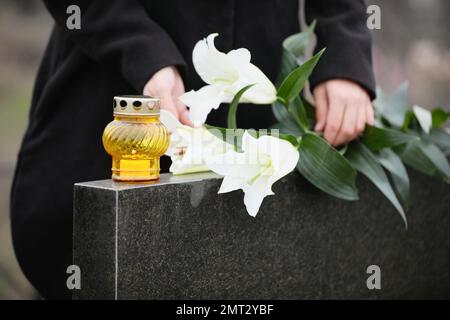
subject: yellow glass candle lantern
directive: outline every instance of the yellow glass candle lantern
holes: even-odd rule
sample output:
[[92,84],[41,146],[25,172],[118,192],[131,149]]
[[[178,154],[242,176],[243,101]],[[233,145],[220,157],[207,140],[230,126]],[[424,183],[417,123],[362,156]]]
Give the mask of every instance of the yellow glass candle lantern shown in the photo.
[[169,134],[165,126],[161,123],[159,118],[160,110],[160,102],[158,98],[143,96],[115,96],[113,103],[113,110],[114,120],[107,125],[103,133],[103,144],[105,149],[112,157],[112,179],[119,181],[147,181],[158,180],[160,176],[160,158],[168,148],[169,144]]

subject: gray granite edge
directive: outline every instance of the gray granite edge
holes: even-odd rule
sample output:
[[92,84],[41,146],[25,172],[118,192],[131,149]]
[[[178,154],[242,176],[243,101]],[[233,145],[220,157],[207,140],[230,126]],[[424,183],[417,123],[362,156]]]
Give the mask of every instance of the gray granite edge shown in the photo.
[[195,173],[183,175],[172,175],[171,173],[167,173],[161,174],[160,180],[156,182],[137,183],[127,182],[116,182],[110,179],[101,180],[84,182],[76,183],[73,185],[76,187],[101,189],[113,191],[122,191],[132,189],[158,187],[156,186],[196,182],[204,180],[217,179],[223,178],[221,176],[216,174],[212,172],[203,172],[201,173]]

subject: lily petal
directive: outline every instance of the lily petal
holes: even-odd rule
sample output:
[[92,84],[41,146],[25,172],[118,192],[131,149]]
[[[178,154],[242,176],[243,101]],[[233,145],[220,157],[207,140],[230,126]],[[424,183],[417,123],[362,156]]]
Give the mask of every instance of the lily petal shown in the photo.
[[239,70],[239,79],[233,83],[231,91],[235,94],[244,87],[253,83],[253,87],[246,91],[242,98],[242,102],[248,102],[258,104],[268,104],[274,102],[276,99],[276,88],[260,69],[254,65],[250,63],[251,58],[251,54],[246,48],[242,48],[230,51],[227,55],[231,60],[237,70]]
[[242,137],[241,149],[245,152],[251,152],[255,151],[252,149],[257,146],[257,139],[250,134],[249,135],[248,131],[245,131]]
[[[255,217],[261,205],[264,198],[269,195],[273,195],[272,184],[293,170],[298,162],[299,154],[296,148],[290,142],[271,136],[263,136],[255,139],[248,131],[245,131],[242,140],[242,147],[243,152],[238,152],[231,150],[224,154],[211,157],[207,162],[207,166],[213,171],[224,176],[224,178],[219,193],[223,193],[241,189],[244,191],[244,203],[248,212],[251,216]],[[256,162],[249,158],[256,155],[257,157]]]
[[173,133],[179,125],[180,127],[181,125],[181,124],[175,117],[172,113],[167,111],[163,109],[161,109],[160,112],[160,120],[162,123],[167,129],[169,133]]
[[231,61],[234,65],[237,70],[238,70],[247,66],[250,62],[251,58],[251,54],[249,50],[245,48],[241,48],[239,49],[231,50],[227,55],[230,59]]
[[226,82],[233,82],[238,78],[239,74],[238,70],[232,64],[226,54],[217,50],[214,43],[214,39],[219,35],[215,33],[209,35],[206,39],[200,40],[194,47],[192,56],[194,68],[204,82],[211,84],[215,83],[219,81]]
[[174,175],[181,175],[194,173],[210,171],[208,167],[204,165],[187,165],[179,162],[173,161],[169,169],[170,172]]
[[166,153],[171,156],[172,163],[170,170],[174,175],[178,175],[196,172],[211,171],[206,164],[206,160],[218,154],[223,154],[228,150],[232,150],[233,146],[220,139],[211,133],[204,127],[194,128],[184,125],[180,125],[171,135],[171,142],[169,148],[172,152]]
[[249,179],[258,173],[259,169],[259,166],[254,164],[248,164],[246,160],[246,155],[243,153],[239,153],[233,150],[230,150],[224,154],[213,156],[207,160],[207,164],[210,169],[216,173],[220,175],[233,177],[243,179],[244,181]]
[[195,126],[199,126],[203,124],[206,120],[208,115],[212,109],[217,109],[223,100],[224,92],[224,86],[216,84],[214,85],[207,85],[203,87],[197,91],[192,90],[183,94],[183,95],[178,98],[186,105],[190,108],[189,117],[193,122]]
[[248,102],[256,104],[269,104],[273,103],[276,99],[276,89],[273,84],[259,68],[254,65],[250,63],[244,67],[238,70],[240,74],[239,79],[239,86],[243,85],[239,90],[243,87],[250,84],[255,84],[251,88],[244,93],[243,98]]
[[225,176],[218,192],[219,194],[223,193],[227,193],[233,191],[244,188],[243,187],[242,180],[234,177],[229,176]]
[[290,143],[288,141],[271,136],[263,136],[258,139],[258,150],[264,150],[270,153],[272,162],[274,169],[274,173],[271,179],[271,183],[275,182],[289,173],[295,168],[298,162],[299,158],[299,153],[297,149]]
[[183,141],[182,137],[179,135],[177,130],[170,134],[170,141],[169,146],[165,153],[165,155],[170,156],[168,157],[173,157],[177,151],[182,145]]
[[263,179],[260,179],[250,186],[246,186],[244,189],[244,203],[246,207],[247,211],[252,217],[256,216],[264,199],[267,195],[271,195],[274,193],[268,187],[267,180]]

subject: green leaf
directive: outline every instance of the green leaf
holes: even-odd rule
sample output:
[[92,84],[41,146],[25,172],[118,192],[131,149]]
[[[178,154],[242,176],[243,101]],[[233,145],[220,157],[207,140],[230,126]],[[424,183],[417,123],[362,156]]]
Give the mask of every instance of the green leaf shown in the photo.
[[349,147],[347,151],[346,156],[355,169],[364,175],[384,194],[397,210],[400,214],[407,229],[407,221],[405,213],[383,169],[378,162],[377,159],[371,151],[362,144],[358,142],[354,142]]
[[310,59],[290,73],[284,80],[278,90],[277,95],[280,98],[284,101],[286,106],[294,100],[296,96],[298,96],[303,89],[305,84],[318,62],[325,50],[323,48],[320,52],[315,55]]
[[407,110],[408,103],[407,101],[408,83],[404,82],[391,96],[386,96],[382,90],[378,87],[377,94],[377,99],[373,103],[376,112],[389,122],[390,124],[399,128],[404,124],[405,114]]
[[229,107],[227,122],[227,124],[228,128],[232,129],[236,129],[237,127],[236,115],[239,102],[243,94],[255,84],[251,84],[244,87],[240,90],[238,92],[234,97]]
[[422,140],[409,142],[401,152],[401,157],[404,163],[425,174],[441,178],[447,181],[450,181],[450,166],[443,152],[434,144],[428,141]]
[[284,134],[280,133],[279,136],[280,139],[285,140],[291,143],[294,147],[298,148],[300,144],[299,141],[296,136],[288,134]]
[[[296,102],[294,97],[294,102],[289,102],[285,98],[281,97],[281,99],[272,105],[272,110],[275,116],[280,123],[275,126],[284,132],[288,132],[300,136],[307,126],[308,121],[305,121],[304,112],[299,107],[300,103],[302,102],[308,119],[314,119],[315,114],[314,107],[310,110],[311,105],[305,101]],[[314,21],[306,31],[295,34],[285,39],[283,43],[283,51],[280,72],[277,83],[279,85],[291,72],[305,61],[306,51],[314,33],[316,22]],[[284,104],[287,108],[281,108],[280,101]],[[293,112],[289,112],[288,109]]]
[[232,129],[215,126],[205,124],[206,129],[212,134],[218,138],[225,141],[230,144],[234,145],[236,150],[241,150],[242,140],[243,134],[247,131],[251,135],[256,138],[265,135],[271,135],[277,138],[285,140],[297,147],[299,146],[299,142],[295,135],[278,132],[278,133],[273,134],[273,132],[266,130],[242,129]]
[[212,134],[218,138],[232,145],[233,145],[236,150],[240,150],[241,148],[242,141],[242,137],[245,131],[244,129],[229,129],[221,127],[204,124],[205,128]]
[[226,132],[227,128],[220,127],[211,125],[205,123],[204,125],[207,130],[215,136],[220,139],[223,140],[226,135]]
[[429,135],[423,135],[422,138],[433,143],[437,145],[445,155],[449,155],[450,153],[450,135],[443,129],[438,128],[434,128],[433,130],[432,128]]
[[298,67],[299,64],[298,64],[296,59],[294,55],[288,51],[284,49],[282,51],[282,55],[281,60],[280,69],[276,82],[276,86],[279,87],[283,81],[294,69]]
[[400,196],[405,206],[408,207],[410,203],[410,182],[408,174],[406,169],[403,163],[400,158],[392,149],[387,148],[380,151],[376,156],[379,162],[386,170],[390,172],[392,180],[396,190]]
[[307,115],[308,120],[315,124],[316,121],[316,115],[315,106],[312,105],[307,99],[300,97],[301,99]]
[[327,193],[338,198],[346,200],[358,200],[358,193],[355,184],[356,172],[345,158],[322,138],[313,133],[305,133],[300,142],[299,152],[300,156],[297,166],[297,170],[309,181],[318,188]]
[[282,134],[285,134],[295,136],[297,137],[298,135],[299,137],[303,134],[299,132],[294,132],[287,127],[282,123],[278,122],[277,122],[268,128],[271,130],[280,130],[278,131]]
[[280,130],[284,133],[291,134],[297,136],[301,136],[305,132],[306,132],[310,125],[315,122],[315,108],[306,100],[299,96],[290,104],[289,110],[283,105],[279,102],[272,103],[272,110],[274,115],[278,122],[271,128],[276,128]]
[[405,115],[404,121],[402,126],[402,130],[406,130],[410,128],[411,125],[415,119],[415,116],[413,111],[407,111]]
[[314,21],[311,25],[306,31],[299,33],[293,35],[285,39],[283,43],[282,58],[280,68],[280,72],[278,78],[277,85],[281,84],[283,80],[290,72],[303,63],[306,59],[306,48],[308,48],[310,42],[315,29],[316,22]]
[[450,117],[450,112],[448,112],[446,111],[441,108],[437,108],[432,110],[432,127],[435,128],[439,128],[447,122]]
[[274,125],[273,128],[277,128],[281,130],[286,133],[292,134],[298,136],[302,134],[297,123],[292,114],[290,114],[285,106],[278,102],[272,103],[272,110],[275,117],[278,121],[278,124]]
[[410,141],[419,139],[418,137],[404,133],[398,130],[393,129],[381,128],[367,125],[362,137],[362,141],[370,150],[375,151],[396,146],[407,143]]
[[316,26],[316,21],[313,21],[307,30],[290,36],[283,41],[283,48],[294,56],[299,66],[301,64],[305,61],[305,52],[309,45],[312,37],[314,33],[314,30]]
[[305,107],[300,96],[297,96],[292,103],[291,103],[289,107],[289,111],[292,115],[293,117],[296,121],[302,133],[308,131],[308,120],[306,112]]

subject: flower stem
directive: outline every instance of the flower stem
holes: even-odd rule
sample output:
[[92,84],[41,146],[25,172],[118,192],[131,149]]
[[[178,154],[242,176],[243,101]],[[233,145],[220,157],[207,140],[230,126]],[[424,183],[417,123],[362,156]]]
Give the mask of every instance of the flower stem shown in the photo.
[[234,97],[229,107],[228,115],[227,120],[227,127],[230,129],[237,129],[237,125],[236,116],[237,110],[241,96],[251,87],[254,85],[252,84],[242,88]]

